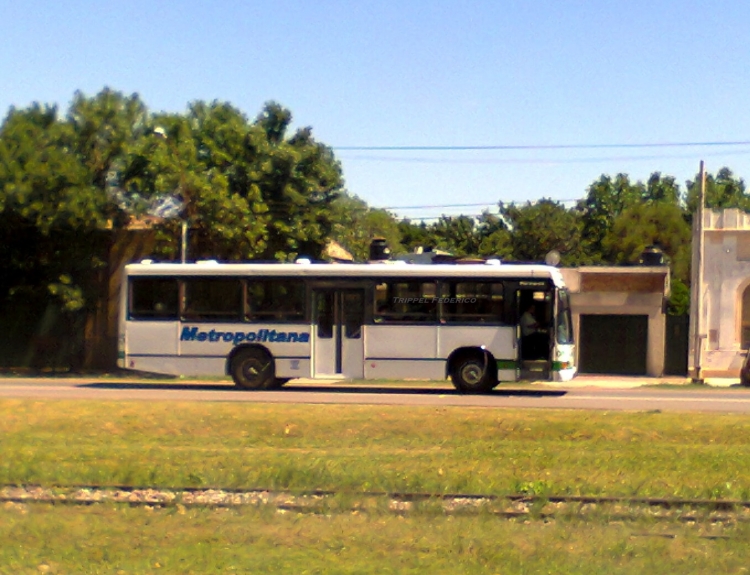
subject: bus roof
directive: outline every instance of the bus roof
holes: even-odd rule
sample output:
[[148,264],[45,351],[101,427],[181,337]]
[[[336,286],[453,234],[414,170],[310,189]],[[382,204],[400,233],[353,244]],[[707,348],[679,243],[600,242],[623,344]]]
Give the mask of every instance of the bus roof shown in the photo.
[[386,262],[355,264],[311,263],[219,263],[211,261],[192,263],[145,263],[129,264],[124,267],[128,276],[232,276],[293,277],[344,278],[388,278],[392,277],[445,278],[521,278],[550,279],[557,287],[564,287],[564,282],[560,270],[552,266],[528,264],[417,264]]

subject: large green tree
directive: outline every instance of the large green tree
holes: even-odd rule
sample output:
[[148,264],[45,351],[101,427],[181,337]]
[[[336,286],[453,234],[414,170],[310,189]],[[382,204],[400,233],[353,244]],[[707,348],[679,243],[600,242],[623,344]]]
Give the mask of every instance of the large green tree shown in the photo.
[[291,129],[291,112],[276,103],[266,104],[257,118],[250,120],[230,104],[195,102],[182,114],[150,114],[139,97],[105,89],[91,98],[77,92],[64,116],[55,107],[35,104],[25,109],[10,109],[0,128],[0,316],[5,317],[23,301],[27,310],[42,310],[43,320],[18,315],[20,323],[54,323],[61,312],[79,325],[71,333],[80,333],[81,311],[93,309],[104,290],[110,246],[119,232],[136,220],[154,220],[153,214],[171,214],[155,224],[160,257],[178,258],[181,220],[190,222],[190,258],[244,259],[289,259],[301,254],[318,257],[331,234],[336,216],[330,205],[344,188],[341,167],[330,149],[313,138],[311,128]]
[[[108,174],[113,163],[120,161],[127,150],[142,135],[146,111],[139,98],[105,89],[91,99],[77,92],[65,117],[59,117],[56,107],[34,104],[26,109],[11,109],[0,127],[0,314],[4,330],[13,333],[13,341],[0,342],[5,353],[1,361],[19,365],[78,365],[81,359],[84,310],[93,310],[103,289],[111,233],[126,221],[117,201],[108,194]],[[42,342],[57,341],[53,348]]]
[[[289,260],[299,255],[319,257],[332,232],[334,223],[332,203],[343,190],[343,179],[340,165],[329,148],[314,139],[310,128],[302,128],[288,135],[291,113],[275,103],[268,103],[253,123],[238,110],[227,103],[215,102],[209,104],[197,102],[190,105],[187,115],[164,115],[153,118],[153,136],[143,142],[138,155],[151,158],[138,176],[145,180],[139,183],[151,196],[175,195],[184,202],[183,216],[189,223],[189,255],[194,258]],[[177,257],[179,219],[158,226],[163,233],[159,248],[166,256]]]
[[501,205],[501,214],[511,231],[512,252],[515,259],[522,261],[543,262],[546,255],[554,249],[562,255],[561,264],[566,265],[578,265],[584,257],[583,248],[583,222],[579,211],[568,209],[561,203],[545,198],[533,203],[529,202],[521,206],[513,204]]
[[689,276],[691,230],[679,206],[668,202],[655,202],[650,204],[637,204],[628,208],[617,217],[603,241],[604,255],[609,262],[620,264],[627,263],[631,264],[638,263],[645,248],[651,245],[658,245],[667,257],[675,276],[685,282]]
[[333,224],[331,204],[343,190],[343,179],[341,167],[330,148],[315,140],[310,127],[298,129],[292,136],[287,136],[292,114],[275,103],[269,103],[256,120],[256,125],[264,130],[268,144],[258,158],[257,165],[260,170],[258,185],[269,210],[267,247],[264,256],[280,259],[300,253],[318,258],[332,232]]
[[620,173],[614,178],[608,175],[603,175],[589,186],[586,197],[579,202],[578,208],[582,215],[583,231],[583,238],[587,250],[595,261],[601,258],[600,250],[602,241],[611,227],[614,220],[624,209],[641,201],[642,197],[642,187],[631,182],[627,174]]
[[94,276],[104,265],[106,242],[104,231],[122,221],[118,216],[119,209],[106,192],[107,174],[111,165],[141,134],[146,116],[144,107],[137,96],[126,97],[110,90],[104,90],[92,99],[76,93],[66,118],[59,119],[56,108],[35,104],[24,110],[11,109],[0,130],[0,218],[4,232],[10,237],[23,237],[28,240],[21,244],[11,241],[5,246],[13,252],[5,261],[6,293],[44,289],[59,299],[64,308],[73,311],[82,307],[91,300],[97,287]]
[[614,177],[603,175],[589,186],[586,197],[577,204],[583,220],[583,235],[588,261],[596,263],[605,263],[611,260],[611,254],[605,250],[602,243],[611,231],[616,220],[626,211],[635,206],[654,204],[666,204],[682,210],[682,193],[674,177],[663,175],[659,172],[653,172],[645,183],[640,180],[633,182],[627,174],[621,173]]

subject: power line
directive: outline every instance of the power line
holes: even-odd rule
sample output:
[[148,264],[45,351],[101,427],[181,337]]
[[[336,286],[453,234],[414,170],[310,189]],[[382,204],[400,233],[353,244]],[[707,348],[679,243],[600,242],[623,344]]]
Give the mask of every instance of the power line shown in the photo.
[[420,209],[444,208],[467,207],[479,207],[484,206],[497,205],[498,201],[493,201],[493,202],[458,204],[447,204],[425,205],[401,206],[387,206],[379,209],[391,210]]
[[646,148],[693,147],[734,146],[750,145],[750,139],[740,141],[719,141],[685,142],[635,143],[583,144],[552,144],[530,145],[484,145],[462,146],[455,145],[445,146],[415,146],[411,145],[401,146],[333,146],[333,149],[351,151],[468,151],[491,150],[548,150],[571,149],[623,149]]
[[[368,161],[392,163],[448,164],[473,165],[515,165],[526,164],[545,165],[592,164],[608,162],[643,161],[670,159],[696,159],[696,153],[689,154],[659,154],[608,156],[591,157],[551,158],[465,158],[405,157],[365,155],[356,155],[346,156],[347,161]],[[718,152],[701,152],[700,157],[722,157],[744,155],[750,154],[750,149],[735,149]]]
[[[391,206],[381,207],[377,209],[392,210],[428,209],[456,208],[457,207],[477,207],[488,206],[497,207],[500,200],[495,200],[495,201],[479,203],[455,204],[439,204],[423,205],[401,206]],[[554,199],[552,200],[561,203],[576,202],[580,199]]]

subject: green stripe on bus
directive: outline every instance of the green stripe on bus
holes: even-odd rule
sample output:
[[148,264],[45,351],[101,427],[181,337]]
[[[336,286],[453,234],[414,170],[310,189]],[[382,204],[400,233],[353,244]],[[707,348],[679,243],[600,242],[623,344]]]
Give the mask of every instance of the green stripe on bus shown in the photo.
[[552,371],[559,371],[565,369],[569,369],[574,367],[571,363],[567,362],[552,361]]

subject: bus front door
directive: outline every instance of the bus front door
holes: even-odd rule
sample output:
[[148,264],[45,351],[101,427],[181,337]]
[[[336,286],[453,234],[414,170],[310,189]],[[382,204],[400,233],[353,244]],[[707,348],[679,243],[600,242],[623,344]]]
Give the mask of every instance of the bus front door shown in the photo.
[[314,332],[313,355],[314,377],[332,376],[342,378],[364,378],[364,351],[363,330],[365,306],[365,292],[361,289],[315,288],[313,292],[314,310]]
[[550,337],[552,320],[553,303],[552,298],[553,292],[543,283],[535,284],[529,280],[530,286],[517,289],[515,293],[515,298],[517,321],[517,334],[518,350],[517,375],[519,379],[536,380],[549,380],[551,365],[551,341]]

